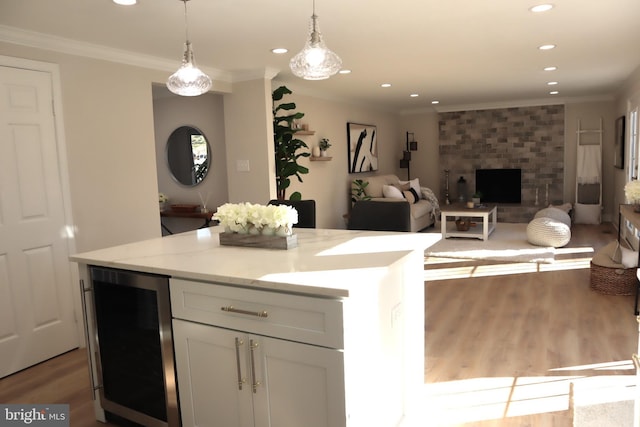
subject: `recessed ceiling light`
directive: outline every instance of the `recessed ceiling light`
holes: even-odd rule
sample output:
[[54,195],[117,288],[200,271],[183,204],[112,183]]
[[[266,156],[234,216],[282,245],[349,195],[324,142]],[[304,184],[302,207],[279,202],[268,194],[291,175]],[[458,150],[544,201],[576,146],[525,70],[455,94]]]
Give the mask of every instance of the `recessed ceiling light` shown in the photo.
[[411,95],[410,93],[410,97],[417,97],[420,95],[416,93],[412,93]]
[[389,83],[384,83],[380,85],[382,86],[380,87],[387,88],[393,86]]
[[554,7],[552,4],[541,4],[531,7],[529,10],[536,13],[543,12],[550,10]]
[[543,50],[548,50],[553,49],[557,46],[553,44],[545,44],[547,45],[542,45],[538,47],[538,49]]
[[546,84],[552,86],[552,85],[556,85],[559,83],[556,81],[551,81]]
[[557,67],[555,66],[548,66],[550,67],[546,67],[545,66],[544,71],[553,71],[557,70]]
[[352,71],[349,69],[343,69],[338,72],[340,74],[350,74]]
[[438,104],[441,102],[437,100],[434,100],[430,103],[432,104],[436,105],[434,104]]
[[271,51],[272,53],[277,54],[283,54],[288,52],[288,49],[284,48],[273,48]]
[[559,91],[550,91],[549,94],[551,95],[555,95],[559,94]]
[[133,5],[137,3],[137,0],[113,0],[114,3],[120,5]]

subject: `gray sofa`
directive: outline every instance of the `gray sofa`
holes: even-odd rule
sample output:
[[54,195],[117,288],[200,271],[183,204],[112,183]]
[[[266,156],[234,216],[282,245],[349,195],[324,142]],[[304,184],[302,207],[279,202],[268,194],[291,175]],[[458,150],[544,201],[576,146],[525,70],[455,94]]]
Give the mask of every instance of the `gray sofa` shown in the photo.
[[383,190],[383,185],[400,186],[400,179],[395,175],[390,174],[367,177],[362,180],[369,182],[364,192],[370,199],[355,202],[349,215],[348,228],[356,230],[403,231],[417,232],[434,224],[439,210],[438,202],[428,188],[422,187],[419,195],[420,199],[415,203],[410,203],[405,199],[384,197]]

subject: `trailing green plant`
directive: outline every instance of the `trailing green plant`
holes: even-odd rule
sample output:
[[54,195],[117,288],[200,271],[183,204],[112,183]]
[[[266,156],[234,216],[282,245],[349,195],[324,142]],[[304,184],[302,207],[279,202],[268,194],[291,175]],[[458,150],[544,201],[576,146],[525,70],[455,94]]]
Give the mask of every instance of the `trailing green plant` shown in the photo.
[[357,201],[364,200],[369,200],[372,198],[366,194],[365,189],[368,186],[369,182],[361,179],[357,179],[352,181],[351,194],[351,199],[352,203],[356,203]]
[[[295,138],[295,133],[299,130],[294,128],[294,121],[303,118],[305,113],[295,112],[296,104],[292,102],[288,103],[284,102],[279,104],[275,104],[282,100],[284,96],[293,93],[285,86],[281,86],[272,92],[273,110],[274,144],[275,152],[275,168],[277,191],[277,198],[280,200],[285,200],[286,192],[291,183],[291,177],[295,176],[299,182],[303,182],[301,175],[309,172],[308,168],[298,164],[299,157],[310,157],[309,151],[298,151],[309,147],[302,140]],[[302,196],[299,192],[293,192],[288,200],[301,200]]]
[[319,146],[320,150],[325,151],[329,149],[332,146],[328,138],[322,138],[319,142]]

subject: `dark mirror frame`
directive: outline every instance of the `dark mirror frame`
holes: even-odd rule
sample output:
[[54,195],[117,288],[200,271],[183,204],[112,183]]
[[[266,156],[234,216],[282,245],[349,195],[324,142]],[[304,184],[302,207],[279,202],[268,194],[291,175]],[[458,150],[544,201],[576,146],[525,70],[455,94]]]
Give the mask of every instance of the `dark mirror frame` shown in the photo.
[[182,185],[190,187],[197,185],[203,181],[208,173],[211,162],[211,151],[209,142],[203,132],[194,126],[186,125],[177,128],[172,132],[168,139],[166,146],[166,153],[167,165],[172,176],[175,181]]
[[625,139],[625,116],[621,116],[615,120],[615,129],[614,152],[614,167],[621,169],[624,169],[625,140]]

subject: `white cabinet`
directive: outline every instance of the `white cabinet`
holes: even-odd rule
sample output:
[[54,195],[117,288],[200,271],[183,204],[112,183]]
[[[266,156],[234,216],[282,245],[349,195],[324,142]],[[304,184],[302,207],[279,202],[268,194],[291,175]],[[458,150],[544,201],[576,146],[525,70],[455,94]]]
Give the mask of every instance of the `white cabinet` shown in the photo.
[[222,285],[171,279],[172,301],[174,318],[173,322],[176,363],[183,427],[339,427],[347,425],[345,405],[344,353],[339,349],[288,340],[295,334],[313,342],[313,330],[319,342],[331,341],[342,335],[331,327],[334,321],[326,316],[325,312],[339,316],[341,304],[335,300],[328,300],[238,288]]
[[236,427],[265,427],[269,426],[292,427],[336,427],[345,425],[344,395],[334,392],[343,388],[343,357],[340,351],[261,336],[175,319],[173,323],[183,426]]

